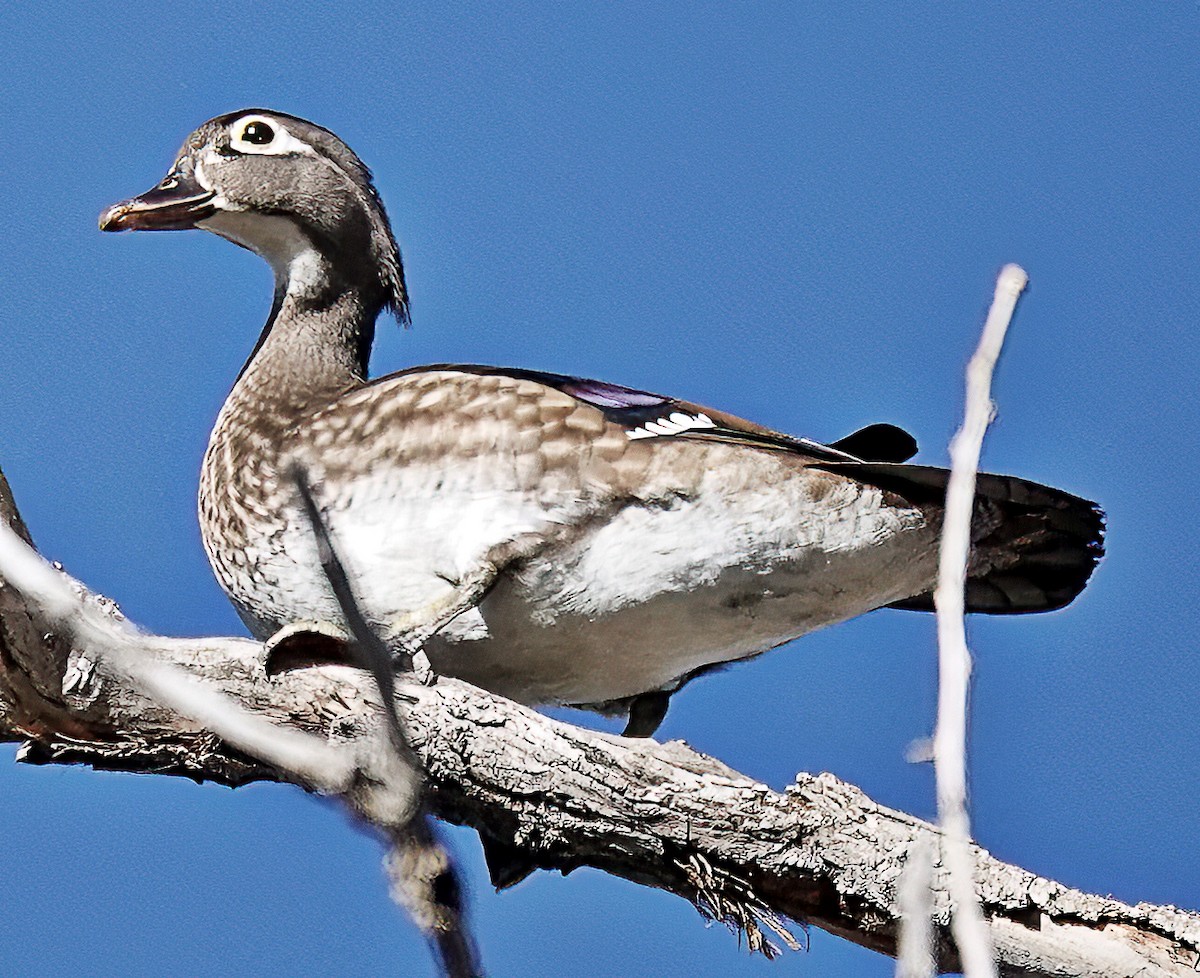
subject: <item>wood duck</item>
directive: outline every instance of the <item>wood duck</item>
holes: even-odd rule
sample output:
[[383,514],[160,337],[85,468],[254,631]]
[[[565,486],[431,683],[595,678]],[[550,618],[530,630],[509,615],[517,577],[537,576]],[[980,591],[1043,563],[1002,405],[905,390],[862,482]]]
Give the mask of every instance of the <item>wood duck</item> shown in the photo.
[[[332,132],[288,114],[256,109],[218,116],[190,134],[166,177],[150,191],[106,209],[99,224],[106,231],[206,229],[264,257],[275,271],[275,297],[270,317],[218,417],[203,463],[198,504],[203,540],[215,574],[253,634],[264,641],[307,629],[338,632],[341,615],[318,561],[312,533],[287,472],[294,461],[304,465],[367,616],[396,650],[422,650],[436,673],[456,676],[530,705],[565,704],[630,715],[628,734],[649,735],[661,720],[670,694],[704,670],[763,652],[818,628],[886,606],[930,611],[947,470],[909,464],[916,442],[901,429],[879,424],[827,445],[770,430],[707,407],[618,385],[531,370],[439,363],[367,380],[376,317],[386,308],[407,321],[408,302],[399,249],[366,165]],[[1094,504],[1055,489],[999,474],[979,476],[967,597],[970,611],[1001,614],[1045,611],[1065,606],[1083,589],[1102,553],[1103,516]]]

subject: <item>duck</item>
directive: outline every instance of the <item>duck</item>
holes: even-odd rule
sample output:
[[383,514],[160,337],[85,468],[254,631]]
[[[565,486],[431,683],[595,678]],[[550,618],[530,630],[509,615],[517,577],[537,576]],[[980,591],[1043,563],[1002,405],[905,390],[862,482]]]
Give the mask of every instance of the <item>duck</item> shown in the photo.
[[[341,611],[323,570],[310,524],[289,471],[299,464],[351,578],[362,613],[395,654],[419,655],[434,675],[454,676],[529,706],[573,706],[627,718],[627,736],[652,736],[673,695],[695,677],[879,608],[931,611],[948,470],[911,463],[917,442],[899,427],[879,423],[827,444],[775,431],[706,406],[622,385],[538,370],[449,363],[414,367],[371,380],[367,368],[378,318],[387,311],[407,325],[409,302],[400,250],[369,169],[340,138],[319,125],[279,111],[248,109],[214,117],[188,136],[165,177],[149,191],[111,206],[99,217],[102,231],[207,230],[263,257],[274,272],[274,299],[268,319],[216,420],[202,464],[198,508],[203,543],[214,573],[251,633],[270,649],[301,633],[347,638]],[[965,594],[969,612],[1020,615],[1063,608],[1083,590],[1103,553],[1104,515],[1095,503],[1057,489],[1007,475],[978,476]]]

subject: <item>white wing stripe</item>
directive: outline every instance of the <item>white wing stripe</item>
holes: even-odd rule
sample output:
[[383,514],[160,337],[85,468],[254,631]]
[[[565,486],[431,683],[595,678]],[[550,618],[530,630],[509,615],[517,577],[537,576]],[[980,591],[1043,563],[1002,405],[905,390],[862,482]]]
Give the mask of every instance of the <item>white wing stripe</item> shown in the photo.
[[674,412],[670,417],[654,421],[649,421],[635,428],[626,430],[627,437],[631,440],[661,436],[668,436],[695,429],[709,429],[716,428],[716,424],[706,415],[702,413],[693,416],[680,412]]

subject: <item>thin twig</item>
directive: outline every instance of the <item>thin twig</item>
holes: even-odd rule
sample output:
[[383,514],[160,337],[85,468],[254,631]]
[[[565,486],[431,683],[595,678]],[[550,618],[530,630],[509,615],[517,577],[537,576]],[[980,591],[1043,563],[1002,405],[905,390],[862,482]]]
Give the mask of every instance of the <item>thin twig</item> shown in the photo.
[[966,741],[967,707],[971,661],[965,634],[965,588],[977,472],[984,434],[993,416],[991,380],[1018,297],[1028,283],[1027,274],[1012,263],[1001,270],[980,343],[967,368],[965,422],[950,444],[951,465],[939,561],[938,585],[934,595],[939,647],[939,684],[938,717],[934,743],[939,820],[944,833],[943,861],[948,871],[953,916],[952,927],[966,978],[989,978],[996,975],[992,944],[976,895],[966,788]]
[[475,978],[483,973],[466,920],[460,879],[454,862],[422,808],[420,800],[425,776],[395,707],[395,683],[393,659],[385,643],[368,622],[358,602],[348,574],[314,498],[304,466],[294,463],[289,470],[315,537],[322,570],[336,598],[352,637],[350,653],[373,677],[379,689],[395,755],[407,776],[391,778],[393,784],[407,779],[413,792],[406,817],[388,827],[393,844],[385,860],[393,900],[405,909],[426,936],[442,974],[450,978]]
[[407,831],[393,835],[391,849],[385,859],[385,868],[391,883],[390,891],[394,901],[406,909],[425,935],[442,974],[451,978],[475,978],[484,974],[465,916],[465,895],[453,860],[427,817],[415,821]]
[[88,600],[69,577],[51,566],[0,520],[0,578],[38,606],[47,619],[152,700],[220,736],[222,740],[322,792],[339,793],[346,790],[354,778],[356,760],[352,752],[301,731],[280,726],[246,711],[229,697],[201,685],[183,669],[155,658],[150,647],[130,623],[106,613],[98,604]]
[[923,840],[917,840],[909,849],[901,876],[897,901],[901,922],[897,943],[896,978],[933,978],[935,971],[932,919],[933,901],[933,848]]
[[[47,620],[149,699],[212,732],[232,746],[287,774],[291,779],[324,793],[342,795],[360,812],[390,832],[395,848],[405,850],[410,861],[420,856],[423,865],[440,867],[408,885],[407,907],[418,897],[428,902],[426,932],[447,978],[472,978],[481,975],[458,896],[461,889],[451,859],[439,843],[419,804],[423,776],[395,712],[394,682],[381,691],[395,750],[387,757],[355,745],[332,745],[320,738],[258,717],[225,695],[201,684],[183,669],[156,658],[152,647],[127,620],[111,616],[67,576],[51,566],[0,520],[0,578],[39,608]],[[318,516],[313,525],[327,544],[323,564],[336,591],[335,577],[348,581],[329,543],[328,532]],[[346,621],[361,623],[378,647],[384,646],[366,625],[351,596]],[[393,894],[402,888],[393,875]]]
[[374,678],[381,694],[383,708],[396,750],[408,761],[418,767],[395,708],[395,684],[393,659],[385,643],[367,621],[361,610],[345,567],[336,550],[329,530],[314,499],[305,468],[300,463],[292,463],[289,474],[301,498],[306,516],[316,539],[319,560],[354,641],[350,644],[350,652]]

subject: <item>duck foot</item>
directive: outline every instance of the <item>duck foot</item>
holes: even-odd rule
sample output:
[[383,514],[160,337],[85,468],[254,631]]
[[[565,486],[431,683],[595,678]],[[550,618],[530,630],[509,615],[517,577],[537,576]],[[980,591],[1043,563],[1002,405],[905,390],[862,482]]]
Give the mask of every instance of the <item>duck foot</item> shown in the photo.
[[341,628],[328,622],[308,620],[290,623],[279,630],[267,640],[264,646],[264,668],[267,675],[274,676],[286,671],[330,664],[357,665],[349,644],[350,638]]

